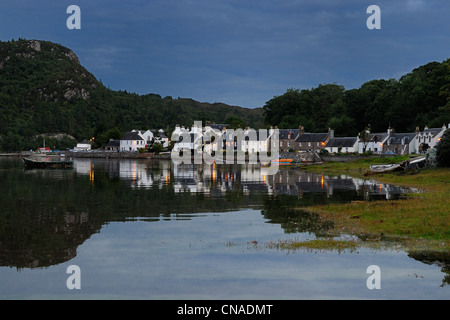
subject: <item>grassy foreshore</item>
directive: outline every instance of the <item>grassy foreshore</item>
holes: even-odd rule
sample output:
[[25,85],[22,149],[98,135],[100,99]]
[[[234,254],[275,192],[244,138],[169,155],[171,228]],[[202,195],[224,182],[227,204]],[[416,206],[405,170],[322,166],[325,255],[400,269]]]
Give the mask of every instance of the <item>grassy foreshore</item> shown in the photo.
[[[426,250],[450,252],[450,168],[429,168],[402,172],[393,172],[373,175],[369,178],[385,183],[417,188],[424,192],[406,194],[406,200],[355,201],[347,204],[334,204],[310,206],[301,209],[319,215],[323,221],[331,221],[334,228],[330,232],[330,238],[317,240],[307,243],[294,243],[286,244],[285,247],[293,248],[341,249],[345,247],[352,248],[356,245],[379,245],[384,244],[393,245],[409,251]],[[326,163],[322,165],[309,167],[304,169],[327,174],[347,174],[364,178],[364,173],[368,171],[370,163],[381,163],[394,160],[390,159],[373,159],[361,160],[345,163]],[[330,239],[344,234],[356,236],[358,240],[341,242]],[[405,158],[399,157],[395,161],[401,161]]]

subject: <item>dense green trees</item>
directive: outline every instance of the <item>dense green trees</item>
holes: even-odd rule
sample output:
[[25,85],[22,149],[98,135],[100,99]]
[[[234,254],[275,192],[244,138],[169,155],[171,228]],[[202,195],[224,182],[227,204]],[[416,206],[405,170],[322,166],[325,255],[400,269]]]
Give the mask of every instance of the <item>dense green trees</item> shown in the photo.
[[[78,141],[95,137],[95,147],[100,147],[113,138],[118,138],[122,133],[134,129],[165,129],[170,133],[177,124],[190,126],[197,120],[223,123],[228,117],[257,128],[264,125],[262,109],[248,109],[217,103],[213,104],[197,102],[191,99],[174,99],[156,94],[139,95],[122,91],[109,90],[82,66],[73,52],[66,48],[57,44],[45,41],[20,40],[0,43],[0,151],[18,151],[36,148],[37,134],[67,133]],[[58,147],[75,147],[73,139]]]
[[272,125],[277,125],[281,128],[296,128],[302,124],[308,132],[325,132],[330,126],[338,136],[355,136],[368,126],[372,132],[386,131],[390,124],[398,132],[406,131],[413,132],[417,126],[439,127],[450,122],[450,58],[442,63],[432,62],[420,67],[405,75],[398,80],[393,79],[368,81],[357,89],[346,90],[341,86],[334,84],[324,84],[309,90],[288,89],[283,95],[277,96],[267,102],[263,108],[266,122]]
[[436,148],[436,155],[437,165],[441,167],[450,167],[450,130],[447,130],[444,134],[441,140],[438,144]]
[[[230,128],[250,126],[256,129],[272,125],[281,128],[297,128],[300,124],[309,132],[323,132],[331,128],[340,136],[355,136],[368,126],[372,132],[386,130],[390,124],[396,131],[414,131],[416,126],[440,127],[450,122],[450,59],[441,63],[431,62],[412,71],[399,79],[367,81],[360,88],[348,90],[337,84],[322,84],[315,88],[302,90],[291,88],[281,95],[268,100],[263,108],[249,109],[217,103],[202,103],[191,99],[164,97],[153,93],[142,95],[108,89],[82,66],[72,51],[53,42],[22,40],[0,43],[0,151],[17,151],[35,148],[38,134],[66,133],[79,141],[95,137],[95,147],[100,147],[121,134],[132,129],[164,129],[170,134],[176,124],[190,126],[197,120],[229,124]],[[60,144],[60,148],[73,147],[73,141],[65,140],[66,145]]]

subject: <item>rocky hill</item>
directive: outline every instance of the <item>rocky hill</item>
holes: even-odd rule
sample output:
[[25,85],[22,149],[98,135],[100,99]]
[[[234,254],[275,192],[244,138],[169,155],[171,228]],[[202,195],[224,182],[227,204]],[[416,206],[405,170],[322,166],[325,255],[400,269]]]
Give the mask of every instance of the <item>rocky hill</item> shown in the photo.
[[[218,103],[210,104],[184,98],[173,99],[169,97],[162,98],[159,94],[152,93],[141,95],[108,89],[80,64],[79,59],[73,51],[61,45],[47,41],[19,39],[0,43],[0,151],[15,151],[35,148],[41,145],[43,136],[48,133],[65,135],[79,141],[86,138],[99,137],[96,141],[98,147],[110,138],[117,138],[122,133],[132,129],[163,128],[170,131],[176,124],[191,126],[195,120],[223,123],[232,118],[253,127],[260,127],[264,125],[262,109],[249,109]],[[71,138],[52,142],[57,147],[62,148],[74,143]]]

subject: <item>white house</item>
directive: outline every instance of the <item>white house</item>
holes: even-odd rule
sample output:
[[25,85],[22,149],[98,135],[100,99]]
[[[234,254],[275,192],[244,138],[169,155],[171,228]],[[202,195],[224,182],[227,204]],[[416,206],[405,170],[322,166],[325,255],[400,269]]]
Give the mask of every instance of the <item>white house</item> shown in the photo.
[[369,133],[369,137],[365,142],[361,139],[359,139],[358,146],[358,153],[363,153],[368,151],[372,151],[374,153],[381,154],[383,151],[383,146],[386,142],[387,138],[388,139],[392,129],[388,129],[387,132],[383,133]]
[[444,133],[450,126],[450,123],[447,128],[446,124],[441,128],[431,128],[425,127],[423,131],[419,132],[419,128],[416,128],[415,149],[418,154],[424,151],[428,148],[434,148],[439,141],[441,140]]
[[152,131],[150,130],[143,131],[141,130],[133,130],[130,132],[135,132],[139,134],[143,139],[145,143],[145,147],[151,144],[151,142],[154,137],[154,135]]
[[356,137],[334,137],[329,140],[326,145],[325,148],[329,153],[339,153],[337,152],[346,153],[353,153],[358,151],[358,138]]
[[272,128],[268,130],[264,129],[256,130],[247,128],[244,132],[244,140],[242,141],[242,145],[241,150],[250,154],[253,153],[262,152],[279,151],[279,136],[276,136],[276,132],[280,132]]
[[189,131],[183,127],[177,126],[172,134],[171,140],[175,142],[173,149],[174,152],[179,152],[183,150],[187,151],[196,150],[200,152],[202,151],[203,135],[202,128],[196,127],[195,123]]
[[154,143],[158,143],[162,145],[163,148],[165,148],[169,147],[169,139],[165,133],[164,130],[160,129],[153,135]]
[[74,151],[90,151],[91,149],[91,143],[88,141],[84,139],[84,140],[77,144],[77,145],[74,149]]
[[277,139],[274,139],[276,131],[272,128],[269,130],[256,130],[248,128],[244,130],[240,129],[236,130],[227,130],[226,125],[221,125],[217,126],[208,124],[203,128],[194,125],[189,131],[183,127],[177,125],[172,134],[172,139],[175,143],[173,151],[177,152],[183,149],[193,150],[197,150],[213,155],[217,152],[223,152],[227,150],[239,151],[251,153],[264,152],[275,150],[279,148]]
[[120,140],[120,151],[124,152],[126,151],[131,152],[135,152],[139,150],[137,149],[144,148],[145,148],[146,144],[146,142],[142,136],[136,131],[131,131],[133,132],[127,132]]

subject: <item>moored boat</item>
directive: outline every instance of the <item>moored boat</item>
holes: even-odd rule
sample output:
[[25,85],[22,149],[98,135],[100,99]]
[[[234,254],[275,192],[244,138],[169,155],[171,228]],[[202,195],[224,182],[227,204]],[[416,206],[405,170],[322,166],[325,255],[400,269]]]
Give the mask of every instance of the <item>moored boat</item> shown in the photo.
[[73,161],[63,160],[65,161],[52,160],[44,159],[40,159],[22,158],[26,168],[69,168],[73,166]]
[[285,162],[290,163],[294,160],[290,159],[275,159],[277,160],[272,160],[272,162]]
[[396,170],[402,168],[402,165],[399,163],[395,164],[389,164],[375,165],[371,165],[370,168],[372,172],[387,172]]

